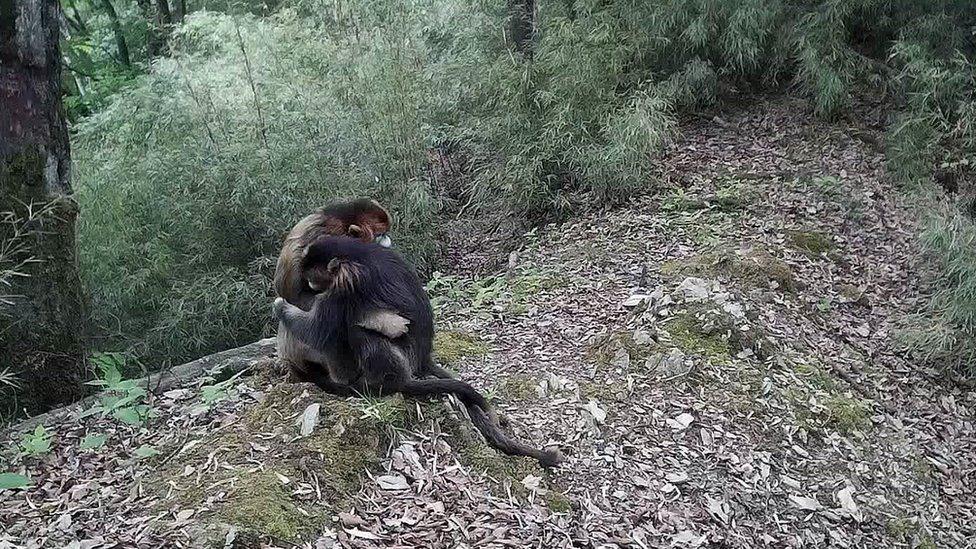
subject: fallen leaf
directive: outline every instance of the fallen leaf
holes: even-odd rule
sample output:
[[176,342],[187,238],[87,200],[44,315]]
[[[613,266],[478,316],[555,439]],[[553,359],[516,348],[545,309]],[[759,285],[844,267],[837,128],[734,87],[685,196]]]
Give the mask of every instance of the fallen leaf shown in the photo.
[[26,476],[13,473],[0,473],[0,490],[22,488],[31,486],[32,484],[31,480]]
[[354,528],[350,529],[345,529],[346,533],[355,538],[359,538],[373,540],[381,540],[382,538],[370,532]]
[[623,302],[623,306],[628,308],[632,308],[642,304],[649,299],[649,296],[645,294],[635,294],[630,296]]
[[106,439],[106,435],[87,434],[80,444],[79,448],[82,450],[96,449],[102,447],[105,443]]
[[836,496],[841,506],[841,510],[857,522],[862,522],[864,518],[853,498],[854,487],[848,485],[846,488],[839,490]]
[[589,413],[598,424],[603,424],[605,421],[607,416],[607,412],[601,408],[596,401],[590,400],[583,408]]
[[724,524],[728,522],[729,518],[728,510],[728,506],[723,500],[715,499],[708,495],[706,495],[708,505],[707,509],[710,514]]
[[300,427],[300,432],[301,436],[307,436],[311,434],[319,421],[320,407],[320,403],[313,403],[306,408],[299,421]]
[[789,498],[795,506],[804,510],[817,511],[823,508],[823,507],[817,499],[802,496],[790,495]]
[[700,547],[705,541],[708,535],[698,535],[694,532],[690,530],[685,530],[672,535],[672,545],[684,545],[690,547]]
[[669,482],[673,484],[678,484],[686,482],[689,480],[689,476],[683,472],[678,472],[674,473],[668,473],[665,478]]
[[402,475],[395,474],[393,475],[385,475],[377,477],[376,480],[381,488],[387,490],[405,490],[409,488],[409,485],[407,481]]
[[667,424],[674,429],[678,431],[682,431],[688,428],[694,421],[694,416],[688,413],[684,413],[667,420]]
[[344,512],[340,512],[338,516],[342,524],[347,527],[351,527],[362,526],[366,524],[364,520],[356,514]]
[[195,511],[194,509],[186,509],[178,512],[176,516],[176,523],[184,523],[190,519],[194,515]]
[[160,452],[151,446],[149,445],[143,445],[134,451],[134,454],[138,457],[142,458],[146,458],[154,456],[159,454]]

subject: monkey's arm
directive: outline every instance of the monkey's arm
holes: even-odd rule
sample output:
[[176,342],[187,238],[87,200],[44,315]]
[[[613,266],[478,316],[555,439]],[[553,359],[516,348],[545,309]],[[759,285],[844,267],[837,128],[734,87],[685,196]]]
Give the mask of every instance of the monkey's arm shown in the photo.
[[357,322],[357,326],[361,327],[367,330],[377,332],[391,339],[395,339],[404,335],[407,333],[410,321],[395,312],[387,310],[379,310],[365,315],[363,319]]
[[329,342],[336,339],[341,323],[341,317],[337,315],[321,314],[328,305],[317,299],[312,311],[307,312],[291,304],[280,297],[275,300],[273,307],[274,315],[289,332],[301,342],[315,349],[320,350],[324,349]]

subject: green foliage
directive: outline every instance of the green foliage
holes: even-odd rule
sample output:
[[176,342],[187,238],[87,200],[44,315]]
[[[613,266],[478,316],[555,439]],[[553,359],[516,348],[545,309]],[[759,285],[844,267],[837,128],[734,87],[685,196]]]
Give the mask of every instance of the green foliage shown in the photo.
[[542,291],[556,287],[563,283],[561,279],[551,274],[536,272],[526,272],[510,276],[494,275],[472,280],[442,273],[435,271],[425,288],[431,297],[432,305],[438,309],[451,309],[484,313],[499,312],[521,313],[532,296]]
[[110,416],[123,423],[136,426],[145,424],[153,415],[152,409],[145,401],[147,394],[146,389],[139,386],[140,380],[124,380],[122,372],[125,368],[126,361],[123,355],[116,353],[98,353],[92,356],[92,363],[98,368],[100,376],[86,384],[101,387],[103,391],[100,396],[99,403],[79,414],[78,419],[99,413],[103,416]]
[[8,490],[28,487],[32,485],[32,483],[29,477],[23,475],[12,473],[0,473],[0,490]]
[[931,215],[927,218],[921,238],[922,247],[938,264],[933,285],[934,289],[927,316],[914,319],[914,325],[901,336],[909,349],[921,358],[933,364],[939,365],[952,373],[969,377],[976,376],[976,222],[962,213],[947,206],[933,208]]
[[[171,43],[174,58],[158,60],[155,71],[116,96],[113,103],[78,126],[75,141],[79,200],[85,213],[79,225],[83,272],[92,295],[97,320],[109,345],[133,350],[136,356],[153,363],[178,362],[255,339],[267,328],[273,260],[286,229],[317,206],[340,197],[365,194],[379,199],[395,216],[397,245],[422,267],[432,251],[429,221],[436,204],[422,178],[424,153],[420,128],[400,115],[426,110],[409,100],[421,94],[393,87],[413,60],[400,57],[395,44],[385,42],[382,51],[370,53],[372,41],[333,40],[327,32],[300,24],[291,12],[267,21],[202,13],[190,18]],[[363,95],[384,81],[389,95],[382,99]],[[366,68],[355,60],[367,58],[374,62]]]
[[44,425],[38,425],[34,431],[24,434],[20,446],[21,455],[32,456],[40,456],[49,453],[52,447],[52,437],[51,433],[47,431]]

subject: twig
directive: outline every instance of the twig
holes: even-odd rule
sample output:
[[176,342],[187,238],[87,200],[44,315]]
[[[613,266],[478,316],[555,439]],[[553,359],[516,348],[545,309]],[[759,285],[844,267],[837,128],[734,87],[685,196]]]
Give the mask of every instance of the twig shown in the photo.
[[239,44],[244,60],[247,78],[252,92],[252,96],[259,120],[259,129],[261,134],[265,149],[269,149],[266,133],[264,119],[257,93],[250,63],[248,58],[237,18],[234,19],[236,33],[238,38]]

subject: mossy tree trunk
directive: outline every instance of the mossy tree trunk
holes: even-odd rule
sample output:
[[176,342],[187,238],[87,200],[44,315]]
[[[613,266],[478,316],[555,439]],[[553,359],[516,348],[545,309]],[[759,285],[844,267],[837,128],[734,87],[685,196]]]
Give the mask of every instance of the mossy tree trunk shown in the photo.
[[12,407],[32,414],[83,395],[86,374],[85,309],[78,268],[75,226],[77,207],[72,197],[69,175],[70,159],[66,122],[61,103],[61,72],[59,38],[61,10],[57,0],[0,0],[0,179],[0,244],[0,254],[7,249],[7,265],[21,265],[15,276],[6,276],[6,284],[0,291],[0,369],[11,368],[19,378],[21,389],[15,402],[5,398],[0,414],[9,414]]

